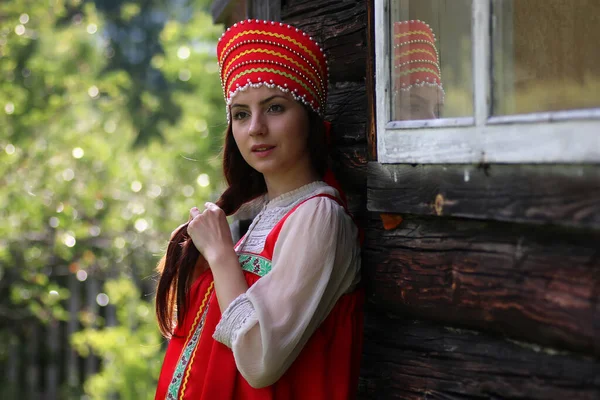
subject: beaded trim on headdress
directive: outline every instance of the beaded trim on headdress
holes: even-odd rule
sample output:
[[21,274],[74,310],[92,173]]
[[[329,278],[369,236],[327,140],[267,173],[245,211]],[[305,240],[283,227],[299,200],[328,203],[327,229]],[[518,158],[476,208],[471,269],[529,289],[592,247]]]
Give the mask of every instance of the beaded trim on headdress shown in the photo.
[[436,38],[430,26],[425,22],[418,20],[395,22],[393,32],[393,78],[394,92],[410,90],[413,86],[429,86],[439,88],[443,99],[444,93],[439,62],[439,54],[435,44]]
[[217,45],[220,78],[227,107],[227,116],[229,121],[229,106],[233,97],[239,92],[254,87],[266,86],[290,93],[294,99],[303,103],[319,114],[323,115],[327,97],[328,69],[326,58],[322,48],[312,38],[297,28],[279,22],[250,19],[236,23],[223,34]]

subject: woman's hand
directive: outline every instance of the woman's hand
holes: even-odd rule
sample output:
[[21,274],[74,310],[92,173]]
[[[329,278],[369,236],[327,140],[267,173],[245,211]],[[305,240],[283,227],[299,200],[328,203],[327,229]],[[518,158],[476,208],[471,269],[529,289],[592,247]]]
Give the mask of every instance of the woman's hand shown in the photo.
[[202,213],[195,207],[191,209],[190,214],[191,221],[188,223],[187,231],[195,246],[211,266],[218,260],[224,257],[226,258],[234,254],[231,233],[224,211],[215,204],[208,202],[205,205],[205,209]]

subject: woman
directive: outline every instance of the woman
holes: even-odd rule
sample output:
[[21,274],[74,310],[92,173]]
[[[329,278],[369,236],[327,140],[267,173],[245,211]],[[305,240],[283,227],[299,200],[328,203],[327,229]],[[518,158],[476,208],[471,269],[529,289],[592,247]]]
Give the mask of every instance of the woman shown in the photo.
[[393,101],[394,120],[423,120],[440,118],[444,102],[445,94],[442,83],[439,52],[436,46],[436,37],[431,28],[427,23],[420,20],[394,21],[393,56]]
[[[170,339],[156,393],[156,399],[346,399],[355,397],[362,340],[362,292],[358,287],[360,276],[360,257],[357,228],[346,211],[339,191],[325,182],[335,183],[328,166],[327,127],[322,118],[327,92],[328,75],[325,57],[321,48],[303,32],[288,25],[269,21],[247,20],[234,25],[220,39],[217,50],[229,124],[226,134],[223,164],[228,187],[216,204],[206,203],[203,211],[192,207],[189,222],[174,233],[161,266],[161,277],[157,288],[156,311],[162,333]],[[254,206],[261,209],[243,238],[234,246],[225,216]]]

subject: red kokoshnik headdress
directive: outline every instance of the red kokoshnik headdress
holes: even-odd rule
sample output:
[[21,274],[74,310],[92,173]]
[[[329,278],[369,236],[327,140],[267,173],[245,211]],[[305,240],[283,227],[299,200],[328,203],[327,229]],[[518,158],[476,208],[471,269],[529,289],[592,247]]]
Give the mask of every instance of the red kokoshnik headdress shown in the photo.
[[[267,86],[272,88],[276,87],[285,92],[289,92],[296,100],[301,102],[322,116],[326,105],[328,78],[328,68],[326,58],[322,48],[310,37],[299,29],[284,23],[251,19],[236,23],[223,34],[217,45],[217,53],[221,83],[227,107],[236,93],[251,87]],[[229,106],[226,114],[229,120]]]
[[437,39],[430,26],[425,22],[418,20],[395,22],[393,28],[393,80],[394,92],[406,91],[415,86],[430,86],[438,88],[443,99],[444,93],[439,62],[439,54],[435,43]]

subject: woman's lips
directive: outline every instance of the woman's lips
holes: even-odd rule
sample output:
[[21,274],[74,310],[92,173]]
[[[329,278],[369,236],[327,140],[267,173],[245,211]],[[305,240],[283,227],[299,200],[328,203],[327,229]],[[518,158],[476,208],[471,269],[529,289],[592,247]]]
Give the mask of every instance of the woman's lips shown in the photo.
[[275,148],[275,146],[263,145],[252,146],[252,153],[259,157],[263,158],[266,157],[271,154],[271,153]]

